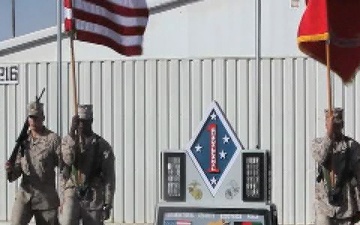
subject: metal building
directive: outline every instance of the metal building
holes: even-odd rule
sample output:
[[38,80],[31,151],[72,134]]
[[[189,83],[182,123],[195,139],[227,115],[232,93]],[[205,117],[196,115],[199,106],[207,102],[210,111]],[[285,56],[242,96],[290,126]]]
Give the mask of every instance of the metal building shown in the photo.
[[[111,222],[118,224],[149,224],[154,222],[154,208],[159,196],[159,152],[164,149],[183,149],[189,141],[202,118],[203,112],[212,100],[216,100],[221,106],[239,138],[246,148],[254,148],[258,144],[264,149],[270,149],[272,154],[273,181],[272,198],[279,211],[279,224],[314,224],[313,203],[315,174],[309,144],[312,139],[324,134],[324,120],[323,111],[326,107],[325,68],[312,60],[304,57],[297,51],[295,40],[296,29],[302,10],[290,7],[290,2],[284,4],[282,0],[264,1],[262,5],[262,30],[260,76],[255,79],[258,65],[255,56],[255,2],[235,0],[203,0],[186,3],[153,1],[153,9],[145,39],[143,57],[125,58],[104,47],[83,43],[76,43],[76,68],[78,81],[79,103],[94,103],[94,131],[100,134],[112,144],[116,157],[117,186],[114,208]],[[0,68],[17,67],[18,84],[6,84],[0,86],[0,161],[5,162],[12,150],[13,145],[25,117],[26,105],[44,86],[46,90],[42,100],[45,104],[46,124],[62,136],[67,133],[73,111],[71,90],[68,42],[66,38],[62,41],[62,52],[61,75],[58,76],[56,28],[51,28],[0,43]],[[360,141],[360,130],[359,105],[355,100],[360,97],[360,79],[356,79],[345,87],[337,76],[333,76],[334,105],[345,107],[345,133]],[[0,176],[0,202],[3,202],[0,212],[0,224],[8,224],[17,183],[7,183],[5,176]],[[5,174],[1,165],[1,173]]]

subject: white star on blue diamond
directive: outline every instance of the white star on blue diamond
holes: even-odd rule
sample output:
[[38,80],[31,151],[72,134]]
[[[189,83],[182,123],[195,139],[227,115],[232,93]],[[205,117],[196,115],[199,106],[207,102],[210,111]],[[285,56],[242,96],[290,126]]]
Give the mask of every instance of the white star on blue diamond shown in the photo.
[[220,159],[225,159],[227,154],[223,149],[219,154],[220,155]]
[[211,120],[216,120],[217,115],[216,114],[214,111],[210,116],[211,118]]
[[212,177],[211,181],[210,179],[211,185],[216,185],[217,183],[217,181],[215,177]]
[[202,148],[203,147],[199,144],[195,146],[195,151],[197,152],[201,152]]
[[225,134],[226,135],[222,138],[223,140],[223,142],[224,144],[229,143],[230,137],[229,137]]

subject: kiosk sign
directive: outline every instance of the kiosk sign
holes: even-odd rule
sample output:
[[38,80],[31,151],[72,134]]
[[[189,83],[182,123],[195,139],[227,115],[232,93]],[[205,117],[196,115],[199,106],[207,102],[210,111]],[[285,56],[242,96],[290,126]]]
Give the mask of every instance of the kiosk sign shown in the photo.
[[270,151],[265,149],[245,149],[238,138],[216,101],[213,101],[205,113],[198,129],[194,133],[186,148],[177,150],[173,149],[163,150],[160,155],[161,170],[161,195],[156,210],[155,225],[278,225],[276,205],[271,202],[271,158]]
[[229,209],[213,209],[197,208],[199,209],[191,208],[176,208],[176,213],[171,207],[166,209],[162,208],[159,213],[159,218],[162,222],[163,225],[263,225],[269,223],[269,219],[270,213],[265,210]]

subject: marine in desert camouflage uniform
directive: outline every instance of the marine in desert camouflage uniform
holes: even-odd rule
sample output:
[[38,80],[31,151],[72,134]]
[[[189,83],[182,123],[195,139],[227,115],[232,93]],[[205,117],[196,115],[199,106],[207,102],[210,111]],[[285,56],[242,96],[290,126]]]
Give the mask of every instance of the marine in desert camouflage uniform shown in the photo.
[[55,167],[58,165],[60,152],[60,144],[61,140],[59,136],[42,125],[45,118],[43,110],[43,104],[36,102],[31,102],[28,107],[28,122],[29,126],[28,137],[22,144],[24,152],[19,151],[14,166],[6,162],[5,168],[9,176],[9,182],[16,181],[22,174],[22,179],[19,190],[17,192],[15,201],[13,206],[11,220],[11,225],[27,225],[34,215],[37,225],[57,225],[58,221],[57,212],[59,204],[59,198],[55,186]]
[[344,135],[342,131],[344,126],[343,115],[343,110],[340,108],[336,108],[330,113],[326,109],[326,129],[327,133],[325,137],[314,139],[312,143],[312,154],[318,167],[315,188],[315,199],[316,219],[315,224],[319,225],[348,224],[354,224],[358,217],[359,206],[358,202],[359,198],[357,190],[359,190],[360,184],[360,144],[353,139]]
[[[114,161],[115,159],[112,148],[107,141],[92,131],[92,124],[93,120],[92,105],[80,105],[78,108],[78,116],[73,117],[71,129],[68,136],[64,137],[62,144],[62,158],[65,165],[62,174],[63,179],[62,190],[61,223],[64,225],[78,225],[80,220],[87,225],[99,225],[104,223],[102,222],[110,217],[110,211],[112,207],[115,188],[115,176]],[[78,135],[75,134],[78,130]]]

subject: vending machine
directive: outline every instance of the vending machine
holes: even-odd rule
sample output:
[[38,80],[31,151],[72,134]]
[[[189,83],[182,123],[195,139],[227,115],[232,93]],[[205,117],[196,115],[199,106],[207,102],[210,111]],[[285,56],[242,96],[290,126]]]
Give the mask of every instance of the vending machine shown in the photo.
[[197,131],[184,150],[163,150],[160,155],[161,167],[161,196],[156,208],[156,214],[155,225],[249,225],[253,224],[260,225],[277,225],[277,215],[276,206],[271,201],[271,158],[270,151],[259,149],[245,149],[227,120],[219,106],[214,100],[206,113]]

